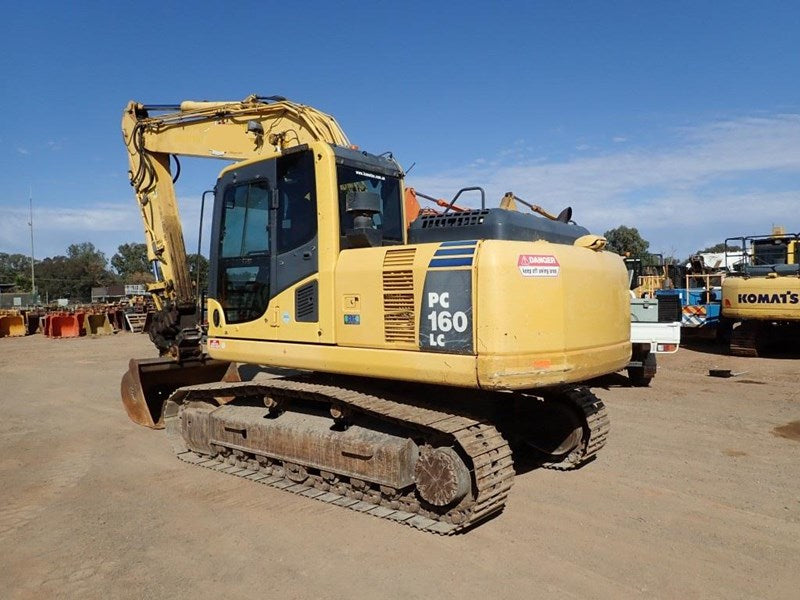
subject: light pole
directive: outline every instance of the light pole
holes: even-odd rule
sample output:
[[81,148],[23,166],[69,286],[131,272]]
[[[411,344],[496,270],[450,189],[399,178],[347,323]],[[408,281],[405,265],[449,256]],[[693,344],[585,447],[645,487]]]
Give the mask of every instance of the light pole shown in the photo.
[[32,296],[36,295],[35,277],[34,260],[34,245],[33,222],[32,197],[32,188],[29,188],[29,222],[31,241],[31,292]]

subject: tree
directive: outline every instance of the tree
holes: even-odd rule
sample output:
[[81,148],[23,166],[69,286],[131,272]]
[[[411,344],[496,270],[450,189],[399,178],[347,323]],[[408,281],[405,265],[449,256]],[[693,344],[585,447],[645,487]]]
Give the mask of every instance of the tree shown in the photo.
[[54,257],[48,257],[39,262],[36,267],[37,281],[37,286],[42,299],[47,298],[53,299],[65,297],[69,298],[73,292],[70,279],[67,274],[69,266],[67,257],[63,256],[56,256]]
[[698,250],[696,254],[705,253],[714,253],[725,252],[740,251],[742,248],[735,246],[727,245],[724,243],[719,243],[701,250]]
[[150,264],[147,257],[147,246],[143,243],[127,243],[119,246],[118,251],[111,259],[111,265],[124,283],[131,284],[149,283],[154,281],[154,277],[150,271]]
[[31,286],[30,267],[30,257],[22,254],[16,254],[0,253],[0,283],[12,283],[20,291],[25,291],[30,290]]
[[67,256],[70,262],[71,270],[75,278],[75,282],[82,298],[90,298],[90,287],[98,285],[106,285],[114,282],[115,278],[107,268],[108,263],[104,253],[99,250],[90,241],[72,245],[67,248]]
[[90,242],[70,245],[67,250],[67,256],[46,257],[37,267],[37,286],[41,294],[54,298],[65,297],[74,302],[85,302],[91,299],[91,288],[97,286],[104,286],[115,282],[115,276],[107,268],[107,261],[104,254],[100,251]]
[[609,249],[621,255],[627,255],[633,258],[645,258],[649,255],[647,251],[649,247],[649,242],[642,238],[637,229],[622,225],[616,228],[606,231],[604,235],[608,242]]
[[193,283],[196,282],[198,266],[200,273],[200,284],[198,293],[202,293],[208,289],[208,281],[209,261],[203,255],[197,254],[191,254],[187,258],[191,279]]

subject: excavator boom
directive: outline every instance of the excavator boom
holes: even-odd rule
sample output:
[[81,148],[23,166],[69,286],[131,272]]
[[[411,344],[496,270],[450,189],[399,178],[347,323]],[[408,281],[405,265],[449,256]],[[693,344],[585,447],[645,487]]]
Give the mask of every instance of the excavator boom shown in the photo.
[[311,107],[291,102],[279,96],[265,97],[252,95],[241,101],[223,102],[186,101],[175,105],[149,105],[131,101],[123,112],[122,131],[129,158],[129,177],[137,199],[144,227],[147,250],[157,281],[149,286],[157,310],[148,333],[164,359],[132,360],[121,386],[122,398],[128,414],[137,423],[151,427],[162,427],[161,404],[172,391],[182,386],[217,381],[226,373],[226,380],[236,380],[236,369],[228,369],[230,363],[210,360],[201,353],[200,343],[202,338],[197,311],[197,292],[191,279],[174,185],[181,171],[172,174],[171,161],[179,167],[178,155],[238,161],[279,156],[285,149],[317,141],[345,147],[350,146],[346,135],[333,117]]

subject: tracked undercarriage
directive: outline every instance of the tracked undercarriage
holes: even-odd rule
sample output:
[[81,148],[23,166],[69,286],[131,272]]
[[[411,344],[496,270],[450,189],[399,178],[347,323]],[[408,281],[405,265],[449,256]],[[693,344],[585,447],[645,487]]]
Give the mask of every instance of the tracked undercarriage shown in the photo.
[[791,352],[795,350],[797,340],[800,335],[800,324],[796,321],[766,321],[749,320],[740,323],[732,329],[730,340],[730,354],[738,356],[755,357],[762,356],[766,353],[783,350]]
[[751,321],[740,324],[732,330],[730,338],[730,353],[736,356],[757,357],[759,354],[759,346],[760,342],[759,337],[760,323]]
[[[322,375],[231,383],[213,383],[179,388],[166,402],[164,416],[168,437],[182,460],[326,502],[403,523],[422,530],[442,534],[459,532],[503,510],[515,473],[515,458],[524,456],[547,468],[574,469],[593,459],[605,443],[609,422],[603,403],[585,387],[573,386],[554,390],[541,397],[518,393],[479,393],[427,386],[388,390],[375,381],[358,379],[332,381]],[[422,397],[437,401],[428,403],[407,400]],[[471,397],[448,400],[458,394]]]

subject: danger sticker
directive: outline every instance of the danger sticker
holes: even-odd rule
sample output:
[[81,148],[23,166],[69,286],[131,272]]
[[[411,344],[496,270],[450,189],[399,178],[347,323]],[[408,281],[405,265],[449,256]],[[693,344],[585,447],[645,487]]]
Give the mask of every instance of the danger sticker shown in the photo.
[[551,255],[527,254],[518,256],[518,267],[523,277],[555,277],[559,276],[560,266],[558,261],[555,256]]
[[209,339],[208,342],[208,347],[212,349],[225,349],[226,345],[225,342],[217,339]]

